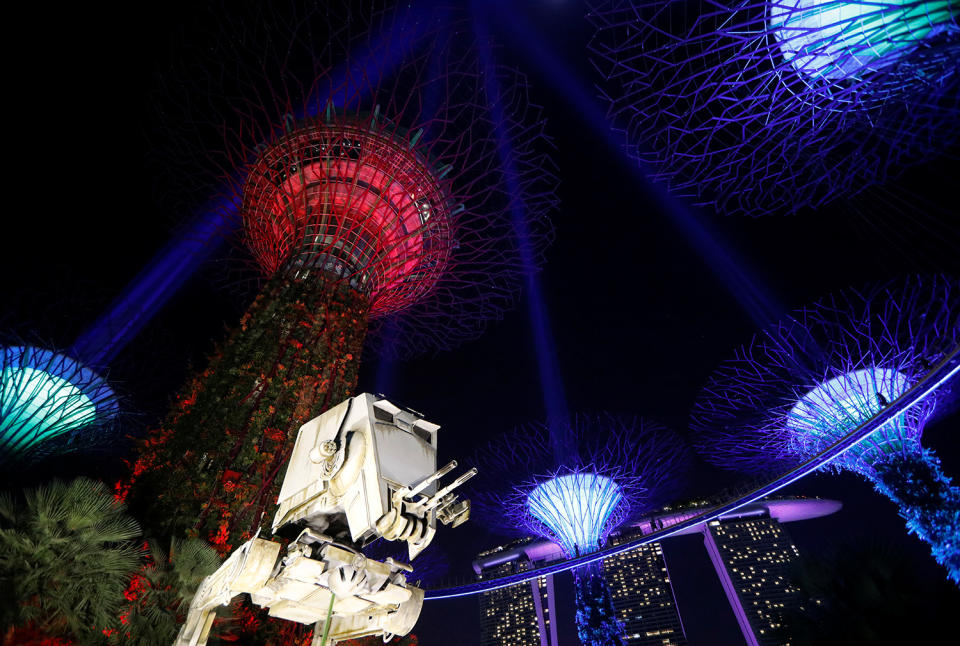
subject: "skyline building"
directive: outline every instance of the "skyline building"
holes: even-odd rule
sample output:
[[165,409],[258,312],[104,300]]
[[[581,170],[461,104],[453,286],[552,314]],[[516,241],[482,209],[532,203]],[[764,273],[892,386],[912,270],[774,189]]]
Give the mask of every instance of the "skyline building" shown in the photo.
[[713,521],[703,528],[704,543],[744,637],[748,646],[777,646],[790,644],[789,630],[784,625],[784,618],[790,612],[801,608],[803,603],[801,590],[791,583],[791,569],[801,559],[800,554],[792,540],[779,522],[767,514],[751,517]]
[[[545,576],[523,583],[480,594],[480,624],[481,646],[551,646],[557,644],[557,630],[553,576]],[[548,560],[554,560],[561,554],[554,545],[546,541],[532,541],[527,539],[518,541],[481,553],[474,562],[474,568],[479,580],[495,578],[530,570]]]
[[[781,624],[785,613],[800,603],[799,591],[788,584],[788,570],[800,555],[781,524],[831,515],[843,507],[839,501],[793,498],[756,502],[708,524],[700,523],[677,534],[703,534],[705,547],[748,646],[785,645]],[[632,646],[687,646],[685,629],[661,543],[657,541],[603,560],[603,576],[611,592],[618,619],[624,623],[626,643]],[[573,632],[573,621],[565,622],[556,614],[553,575],[480,594],[481,646],[557,646],[559,633]],[[472,564],[479,581],[530,570],[563,558],[562,550],[550,541],[524,539],[481,553]],[[684,521],[703,512],[706,503],[680,509],[667,509],[635,521],[610,537],[609,544],[619,544]]]
[[[618,619],[624,624],[625,642],[631,646],[688,646],[663,552],[661,543],[654,542],[603,560],[603,575],[610,589]],[[611,545],[618,545],[643,535],[644,531],[635,528],[610,536]]]

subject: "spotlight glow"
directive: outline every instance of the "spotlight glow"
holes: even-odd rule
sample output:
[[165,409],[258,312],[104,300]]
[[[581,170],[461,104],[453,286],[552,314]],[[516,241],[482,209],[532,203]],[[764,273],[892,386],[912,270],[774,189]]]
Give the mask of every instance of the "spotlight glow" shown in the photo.
[[575,472],[555,477],[540,484],[529,493],[526,503],[529,514],[548,530],[549,537],[559,543],[567,555],[572,557],[598,550],[611,528],[610,520],[623,498],[622,488],[610,478],[589,472]]
[[769,26],[779,44],[784,59],[805,76],[829,79],[841,79],[890,66],[916,47],[922,40],[956,27],[955,21],[956,3],[948,0],[918,1],[903,0],[863,1],[837,0],[777,0],[769,4]]

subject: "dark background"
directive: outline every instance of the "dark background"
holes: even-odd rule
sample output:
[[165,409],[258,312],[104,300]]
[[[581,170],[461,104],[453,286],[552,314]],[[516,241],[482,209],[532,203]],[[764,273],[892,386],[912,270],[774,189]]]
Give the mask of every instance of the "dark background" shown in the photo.
[[[959,166],[953,154],[933,158],[876,191],[793,217],[728,218],[669,199],[599,133],[601,126],[571,97],[579,86],[602,112],[585,48],[591,32],[581,2],[543,1],[486,4],[491,31],[502,46],[499,60],[529,74],[532,100],[543,104],[561,178],[555,240],[539,279],[550,317],[560,371],[570,410],[640,413],[684,431],[692,402],[710,371],[766,319],[841,288],[920,271],[960,273],[954,188]],[[141,269],[187,215],[168,212],[165,191],[148,170],[157,72],[187,54],[171,44],[211,14],[193,3],[174,3],[116,12],[84,7],[16,9],[7,24],[19,36],[7,61],[7,199],[0,270],[1,323],[65,347]],[[361,374],[360,391],[382,387],[389,398],[416,408],[441,425],[441,460],[464,456],[492,435],[545,416],[525,301],[514,311],[458,350],[383,367],[371,360]],[[125,430],[134,435],[161,415],[191,362],[196,366],[242,311],[244,297],[231,293],[214,262],[193,278],[113,364],[112,375],[136,412]],[[816,495],[842,500],[844,509],[832,517],[787,526],[802,553],[816,557],[850,541],[877,540],[892,545],[914,571],[933,619],[958,598],[922,543],[907,534],[894,506],[853,475],[816,475],[792,486],[784,494]],[[669,541],[665,550],[691,645],[743,643],[697,537]],[[428,602],[416,631],[423,644],[477,644],[477,599]],[[440,534],[436,545],[451,559],[451,577],[469,577],[472,556],[502,540],[474,524]],[[122,442],[112,456],[57,461],[21,477],[22,483],[82,472],[112,480],[121,471]],[[938,452],[948,473],[960,474],[959,415],[946,411],[927,427],[924,443]],[[690,478],[689,495],[705,495],[736,480],[701,463]],[[561,582],[560,607],[566,610],[563,643],[572,643],[572,591]],[[222,4],[217,11],[244,13],[246,5]],[[745,294],[761,294],[759,305],[744,308]]]

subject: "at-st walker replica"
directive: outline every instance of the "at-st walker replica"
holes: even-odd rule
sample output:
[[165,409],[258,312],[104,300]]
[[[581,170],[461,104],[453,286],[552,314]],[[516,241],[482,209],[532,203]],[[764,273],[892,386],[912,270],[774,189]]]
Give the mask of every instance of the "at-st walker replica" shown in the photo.
[[411,631],[421,611],[424,590],[406,583],[405,573],[413,568],[388,557],[383,563],[364,557],[361,548],[379,538],[406,542],[411,560],[429,545],[436,531],[436,521],[456,527],[469,518],[470,504],[451,492],[477,473],[474,468],[439,490],[436,482],[456,466],[456,461],[436,469],[437,425],[372,394],[362,394],[345,401],[300,427],[278,499],[278,509],[272,525],[273,532],[293,539],[281,556],[281,544],[256,537],[235,550],[215,573],[205,579],[197,591],[174,646],[204,646],[218,606],[227,605],[235,595],[247,593],[254,604],[268,608],[270,616],[306,624],[315,623],[313,646],[330,645],[355,637],[405,635]]

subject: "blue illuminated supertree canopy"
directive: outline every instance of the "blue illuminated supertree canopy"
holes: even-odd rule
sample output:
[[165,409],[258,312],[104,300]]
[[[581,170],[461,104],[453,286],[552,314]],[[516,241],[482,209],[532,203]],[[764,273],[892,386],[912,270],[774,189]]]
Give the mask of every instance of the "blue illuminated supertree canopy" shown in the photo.
[[533,534],[555,542],[571,557],[596,551],[602,546],[610,532],[626,519],[667,502],[676,491],[683,472],[687,453],[677,436],[663,426],[637,418],[621,418],[605,414],[594,418],[578,416],[560,431],[567,436],[565,455],[556,455],[550,440],[559,430],[544,424],[527,425],[494,439],[473,458],[480,472],[472,499],[476,514],[492,529],[508,535]]
[[628,506],[624,499],[623,488],[611,477],[597,474],[592,470],[561,470],[551,478],[542,481],[526,494],[527,525],[538,534],[547,536],[559,542],[567,556],[576,556],[599,548]]
[[29,345],[0,346],[0,462],[28,462],[39,457],[91,444],[116,417],[119,409],[116,395],[104,379],[90,368],[64,354]]
[[[841,292],[808,306],[755,337],[716,369],[699,397],[692,414],[692,428],[699,433],[698,447],[707,459],[723,467],[756,472],[784,472],[830,448],[913,386],[934,366],[957,350],[960,343],[960,282],[953,277],[910,277],[859,291]],[[888,421],[823,468],[852,471],[863,475],[881,492],[897,503],[909,529],[931,545],[935,557],[947,568],[951,579],[960,584],[960,491],[941,471],[937,457],[919,443],[925,424],[948,394],[942,386],[908,411]]]
[[957,20],[960,4],[954,0],[911,1],[801,0],[697,0],[693,2],[609,0],[595,3],[589,15],[596,31],[590,46],[615,127],[624,130],[631,154],[677,191],[728,212],[754,215],[788,212],[817,206],[881,182],[902,166],[926,159],[957,141],[960,98],[957,70],[960,35]]
[[[608,415],[594,418],[578,417],[571,422],[524,426],[491,442],[474,457],[480,476],[471,498],[476,514],[490,529],[508,534],[532,534],[555,542],[569,558],[600,550],[610,532],[630,517],[667,502],[676,491],[685,466],[687,452],[676,436],[662,426],[636,418],[620,418]],[[623,644],[623,628],[615,614],[611,596],[597,565],[575,569],[577,630],[582,644]]]

